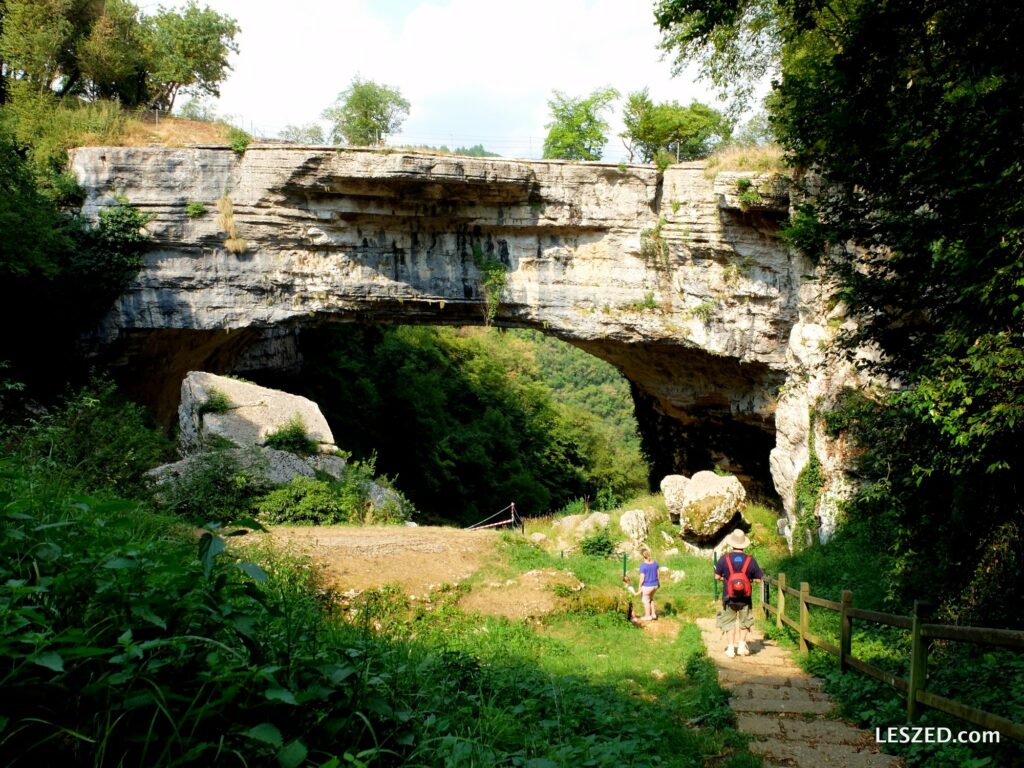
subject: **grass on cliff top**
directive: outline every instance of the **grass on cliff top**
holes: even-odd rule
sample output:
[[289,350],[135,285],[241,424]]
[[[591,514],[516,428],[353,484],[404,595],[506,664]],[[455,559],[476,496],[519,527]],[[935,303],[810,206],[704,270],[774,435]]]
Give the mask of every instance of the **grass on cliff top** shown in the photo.
[[227,145],[230,126],[224,123],[189,120],[183,118],[160,116],[159,121],[150,118],[142,119],[132,117],[126,120],[119,145],[130,147],[152,146],[181,147],[192,145]]
[[715,152],[706,160],[704,173],[709,179],[722,172],[739,171],[751,171],[759,173],[782,173],[786,171],[782,147],[774,145],[748,146],[729,145]]

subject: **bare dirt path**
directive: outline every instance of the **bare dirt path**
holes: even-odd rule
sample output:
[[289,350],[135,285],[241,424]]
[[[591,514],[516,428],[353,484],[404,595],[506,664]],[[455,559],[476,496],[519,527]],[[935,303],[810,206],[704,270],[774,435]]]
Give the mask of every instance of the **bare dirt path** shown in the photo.
[[[442,584],[457,584],[471,577],[493,560],[499,534],[494,531],[470,531],[448,527],[350,526],[319,526],[315,527],[277,527],[270,531],[275,543],[298,551],[323,566],[326,582],[341,593],[352,593],[396,583],[406,595],[423,597]],[[572,573],[550,569],[537,569],[509,578],[488,578],[479,580],[471,591],[460,598],[460,605],[467,610],[515,619],[529,619],[552,613],[561,605],[553,589],[556,583],[575,590],[582,586]]]
[[362,590],[397,583],[407,595],[423,595],[441,584],[455,584],[474,574],[493,554],[498,535],[491,531],[469,531],[446,527],[353,526],[318,526],[314,527],[278,527],[270,530],[274,542],[302,552],[323,565],[328,582],[339,591]]
[[749,633],[750,656],[729,658],[725,654],[726,641],[712,618],[697,619],[709,656],[717,666],[720,685],[732,693],[731,706],[736,714],[740,730],[755,737],[749,746],[751,752],[762,756],[766,767],[785,766],[792,768],[897,768],[903,765],[899,759],[879,752],[872,735],[835,718],[833,701],[822,690],[822,681],[799,668],[786,650],[761,635],[756,628]]

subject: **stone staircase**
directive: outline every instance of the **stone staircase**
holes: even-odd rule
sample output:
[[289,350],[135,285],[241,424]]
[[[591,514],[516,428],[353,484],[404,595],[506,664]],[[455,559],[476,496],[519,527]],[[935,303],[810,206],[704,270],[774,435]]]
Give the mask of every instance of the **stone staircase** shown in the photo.
[[766,767],[783,766],[790,768],[898,768],[904,764],[898,758],[880,753],[872,734],[854,727],[836,718],[834,702],[822,690],[822,681],[801,670],[792,659],[789,652],[761,636],[757,629],[752,630],[748,642],[751,656],[728,658],[725,654],[726,640],[712,618],[697,620],[709,656],[717,667],[720,684],[732,694],[731,706],[736,714],[739,729],[753,737],[749,750],[763,758]]

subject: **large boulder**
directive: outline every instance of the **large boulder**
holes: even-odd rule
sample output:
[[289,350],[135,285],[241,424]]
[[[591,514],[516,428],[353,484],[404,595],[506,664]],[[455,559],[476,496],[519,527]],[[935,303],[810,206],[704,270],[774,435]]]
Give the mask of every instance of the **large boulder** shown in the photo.
[[735,476],[721,476],[709,471],[702,471],[693,475],[686,485],[679,510],[680,516],[681,532],[684,538],[704,542],[715,540],[737,524],[737,516],[742,520],[741,514],[746,498],[746,491]]
[[[225,449],[222,455],[236,463],[240,469],[256,474],[268,484],[274,486],[286,484],[296,477],[305,477],[312,478],[316,476],[316,469],[308,459],[291,453],[264,447]],[[208,453],[194,453],[177,462],[162,465],[151,470],[146,474],[150,481],[159,486],[186,476],[203,465]]]
[[624,511],[620,518],[619,523],[621,530],[625,533],[632,543],[639,545],[646,540],[648,532],[648,522],[646,514],[644,510],[638,509]]
[[660,487],[671,521],[675,524],[679,524],[683,502],[683,497],[686,487],[689,483],[689,478],[682,475],[667,475],[661,480]]
[[302,424],[306,434],[324,454],[337,450],[332,432],[317,404],[309,399],[236,379],[192,370],[182,382],[179,415],[180,434],[179,447],[184,456],[203,449],[234,446],[240,448],[264,445],[270,435],[297,420]]

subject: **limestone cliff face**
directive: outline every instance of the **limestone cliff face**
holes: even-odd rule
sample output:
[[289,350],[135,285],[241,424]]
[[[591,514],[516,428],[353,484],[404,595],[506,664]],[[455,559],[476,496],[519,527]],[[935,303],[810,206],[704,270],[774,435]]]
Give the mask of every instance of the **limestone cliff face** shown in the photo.
[[[717,464],[755,483],[769,479],[768,451],[778,492],[787,501],[801,461],[798,434],[790,429],[775,443],[776,421],[798,417],[778,413],[780,388],[794,369],[793,334],[810,306],[800,287],[811,267],[781,244],[775,235],[788,210],[788,189],[769,178],[754,178],[762,200],[749,208],[739,200],[738,173],[707,178],[700,163],[673,166],[660,176],[652,167],[481,159],[375,151],[254,145],[241,158],[225,148],[84,148],[73,151],[72,166],[87,195],[84,212],[92,217],[118,193],[154,217],[148,226],[154,245],[143,270],[109,314],[99,335],[145,369],[146,360],[173,392],[186,369],[226,370],[294,362],[296,328],[323,321],[459,324],[484,323],[488,302],[487,273],[499,278],[489,289],[495,325],[540,328],[613,363],[633,382],[645,432],[664,464],[687,474]],[[230,200],[230,221],[217,216],[217,200]]]

